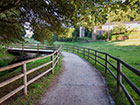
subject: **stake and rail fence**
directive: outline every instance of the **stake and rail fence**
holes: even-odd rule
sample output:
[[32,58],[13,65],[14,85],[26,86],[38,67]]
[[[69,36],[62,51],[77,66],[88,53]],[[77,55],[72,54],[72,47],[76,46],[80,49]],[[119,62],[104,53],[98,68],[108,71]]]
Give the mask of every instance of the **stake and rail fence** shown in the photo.
[[[99,63],[101,65],[105,68],[105,73],[109,72],[115,79],[117,82],[116,87],[117,85],[117,92],[120,92],[121,90],[121,88],[124,92],[131,105],[136,105],[136,104],[133,99],[130,95],[129,93],[122,82],[122,78],[127,82],[140,98],[140,89],[129,79],[128,78],[122,71],[122,66],[124,66],[133,73],[137,75],[139,78],[140,76],[140,71],[129,65],[120,59],[117,58],[112,56],[109,54],[99,51],[89,48],[82,47],[73,45],[63,45],[63,50],[64,50],[68,52],[72,52],[78,54],[76,55],[80,54],[84,56],[82,57],[87,57],[89,61],[90,60],[95,61],[95,64]],[[116,65],[118,66],[114,66],[109,60],[110,59],[112,59],[116,61]],[[116,70],[116,74],[117,74],[116,76],[109,67],[109,65]],[[104,61],[104,64],[98,60],[99,59]],[[105,57],[100,56],[100,54],[104,56]]]
[[[39,44],[35,45],[37,46],[31,45],[27,45],[19,44],[21,45],[12,46],[18,48],[16,47],[22,48],[23,51],[23,53],[25,48],[33,49],[33,46],[35,50],[36,48],[38,52],[38,54],[40,49],[45,49],[45,50],[47,49],[52,50],[53,49],[52,53],[44,56],[35,58],[28,60],[17,63],[3,67],[0,68],[0,72],[1,72],[17,67],[22,66],[22,73],[11,78],[0,83],[0,88],[1,88],[21,78],[23,78],[23,85],[20,86],[6,95],[0,98],[0,103],[4,102],[6,100],[18,92],[22,90],[24,90],[24,94],[27,95],[27,89],[28,91],[27,87],[32,83],[40,78],[51,71],[53,73],[54,73],[54,69],[58,62],[61,54],[62,47],[60,46],[51,47],[45,46],[39,46]],[[27,70],[26,64],[39,60],[47,58],[45,59],[50,58],[51,58],[49,62],[47,62],[44,64],[30,70]],[[27,75],[28,75],[42,68],[48,66],[46,65],[51,65],[51,67],[44,72],[42,73],[30,80],[28,80]]]

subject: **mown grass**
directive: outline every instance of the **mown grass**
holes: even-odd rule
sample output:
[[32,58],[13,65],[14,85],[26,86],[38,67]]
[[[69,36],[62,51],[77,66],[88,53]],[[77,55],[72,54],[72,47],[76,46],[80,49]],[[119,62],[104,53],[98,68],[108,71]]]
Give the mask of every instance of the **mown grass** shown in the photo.
[[[89,43],[85,42],[86,43],[74,42],[69,43],[63,42],[56,42],[56,44],[68,44],[77,45],[79,46],[92,48],[97,50],[100,51],[108,53],[116,57],[121,59],[130,65],[134,67],[139,70],[140,70],[140,40],[128,40],[124,41],[113,41],[107,42],[103,41],[97,42],[93,42]],[[129,105],[129,103],[126,97],[125,96],[123,90],[120,94],[116,93],[116,84],[117,84],[115,80],[109,72],[106,75],[105,73],[105,69],[100,65],[99,64],[95,65],[93,60],[89,60],[89,62],[95,66],[96,66],[97,69],[100,70],[105,77],[108,87],[109,85],[110,92],[113,97],[115,101],[116,105]],[[139,88],[140,88],[140,77],[139,77],[125,67],[123,65],[122,69],[124,74]],[[135,100],[136,104],[139,105],[140,103],[140,98],[127,83],[123,78],[122,81],[122,82],[125,86],[134,100]],[[112,59],[110,59],[108,60],[116,66],[118,64]],[[116,70],[114,70],[110,65],[109,67],[114,73],[116,76]],[[104,64],[106,63],[102,60],[101,61],[98,57],[98,60]],[[100,54],[98,54],[102,57],[104,57],[104,55]],[[82,57],[83,57],[83,55],[79,55]],[[93,56],[92,56],[93,58],[95,57]],[[86,58],[87,60],[87,57]]]

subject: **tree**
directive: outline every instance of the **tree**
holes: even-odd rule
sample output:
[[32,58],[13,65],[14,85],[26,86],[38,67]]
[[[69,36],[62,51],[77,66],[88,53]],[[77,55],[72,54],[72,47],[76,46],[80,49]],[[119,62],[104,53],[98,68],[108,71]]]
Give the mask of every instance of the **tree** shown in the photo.
[[112,0],[65,0],[1,0],[0,3],[0,43],[4,43],[17,42],[20,40],[23,40],[25,22],[31,23],[30,24],[31,29],[34,33],[34,38],[35,38],[41,41],[48,39],[52,36],[52,32],[54,34],[60,35],[63,32],[69,27],[75,27],[78,25],[83,23],[85,26],[89,26],[91,29],[95,22],[96,23],[104,21],[104,18],[107,10],[111,8],[116,9],[119,7],[125,7],[129,4],[137,2],[139,0],[132,0],[134,1],[126,0],[127,1],[123,2],[120,0],[116,1]]
[[140,0],[135,0],[129,4],[125,9],[120,8],[108,11],[107,18],[106,16],[107,20],[106,22],[116,22],[131,21],[135,21],[140,20]]
[[128,31],[127,30],[127,29],[125,25],[120,23],[118,23],[114,28],[111,33],[114,34],[123,34]]
[[60,38],[72,38],[72,34],[74,30],[74,28],[69,28],[64,31],[66,32],[59,35],[60,36],[56,35]]
[[72,34],[72,37],[75,41],[79,36],[79,27],[75,28],[75,29]]

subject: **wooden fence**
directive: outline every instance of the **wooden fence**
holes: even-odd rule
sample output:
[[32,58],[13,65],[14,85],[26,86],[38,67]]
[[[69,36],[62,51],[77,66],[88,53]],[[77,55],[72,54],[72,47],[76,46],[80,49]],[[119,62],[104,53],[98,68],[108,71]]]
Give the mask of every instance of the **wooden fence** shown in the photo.
[[40,44],[15,44],[8,47],[7,45],[7,48],[20,48],[23,52],[26,48],[26,50],[30,50],[28,49],[32,50],[36,50],[39,54],[39,50],[57,50],[59,46],[59,45],[48,46]]
[[[115,79],[117,82],[116,87],[117,85],[117,92],[120,92],[121,89],[121,87],[124,92],[131,105],[136,105],[133,99],[130,95],[122,82],[122,77],[131,87],[138,95],[139,97],[140,95],[140,89],[129,79],[128,78],[122,71],[122,65],[126,67],[128,69],[134,73],[138,76],[140,77],[140,71],[129,65],[120,59],[117,58],[112,56],[109,54],[102,52],[92,49],[78,46],[68,45],[63,45],[63,49],[68,52],[72,52],[78,54],[76,55],[80,54],[84,56],[82,57],[87,57],[89,61],[90,60],[95,61],[95,64],[99,63],[101,65],[105,68],[105,73],[109,72]],[[117,67],[112,64],[109,60],[110,59],[112,59],[116,61],[117,63]],[[117,74],[116,72],[117,75],[116,76],[108,66],[109,66],[109,65],[116,70]],[[100,59],[104,61],[106,63],[104,64],[97,59]],[[102,57],[98,54],[104,55],[104,57]]]
[[[61,53],[62,47],[60,46],[54,47],[43,46],[39,46],[43,48],[44,47],[44,49],[49,48],[47,49],[51,48],[49,49],[55,49],[51,54],[44,56],[28,60],[17,63],[10,65],[0,68],[0,72],[5,71],[9,69],[16,68],[14,67],[22,66],[23,73],[20,74],[11,78],[0,83],[0,88],[5,86],[21,78],[23,78],[23,85],[20,86],[6,95],[1,98],[0,99],[0,103],[4,102],[6,100],[15,94],[23,89],[24,89],[24,94],[27,95],[27,92],[28,88],[27,90],[28,85],[29,85],[43,76],[51,71],[53,72],[51,73],[54,73],[54,69],[59,60]],[[47,62],[44,64],[32,69],[27,71],[26,64],[32,62],[46,58],[49,58],[47,57],[51,57],[51,60],[48,62]],[[48,65],[50,65],[51,63],[51,67],[47,70],[39,75],[28,81],[27,75],[28,75]],[[24,49],[26,47],[31,48],[33,47],[30,47],[34,45],[23,45],[24,47],[23,47],[22,48],[24,52]],[[37,43],[37,47],[36,45],[35,49],[36,47],[39,52],[39,48]],[[19,46],[20,47],[21,45],[16,45],[18,46],[15,47]]]

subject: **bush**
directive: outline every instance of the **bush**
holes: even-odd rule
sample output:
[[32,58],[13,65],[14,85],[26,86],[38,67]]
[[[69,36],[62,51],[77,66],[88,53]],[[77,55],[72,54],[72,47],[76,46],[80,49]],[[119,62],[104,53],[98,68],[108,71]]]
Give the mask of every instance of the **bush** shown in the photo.
[[76,40],[79,36],[79,28],[77,28],[72,32],[72,36],[73,40]]
[[73,39],[71,38],[65,38],[61,37],[57,39],[57,41],[68,42],[72,42]]
[[[97,35],[96,38],[98,40],[106,40],[108,37],[108,33],[104,33],[101,35]],[[109,40],[110,38],[112,36],[109,36]]]
[[116,26],[115,26],[111,33],[114,34],[120,34],[128,32],[127,31],[127,29],[125,25],[124,24],[120,24],[120,23]]
[[89,31],[87,37],[92,38],[92,31]]
[[53,35],[53,42],[57,41],[58,39],[59,38],[55,35]]
[[96,38],[98,40],[102,39],[101,38],[101,35],[97,35]]

